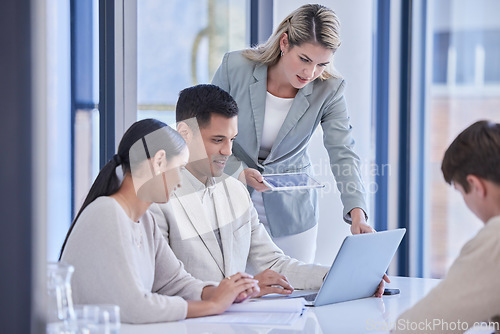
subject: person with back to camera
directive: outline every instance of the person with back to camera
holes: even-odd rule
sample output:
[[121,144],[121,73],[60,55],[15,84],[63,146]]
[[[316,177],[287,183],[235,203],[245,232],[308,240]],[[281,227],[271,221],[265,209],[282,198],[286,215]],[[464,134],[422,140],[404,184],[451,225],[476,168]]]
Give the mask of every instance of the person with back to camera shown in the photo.
[[445,181],[454,187],[462,196],[467,206],[485,225],[461,250],[460,254],[450,268],[445,279],[441,282],[414,306],[398,317],[393,332],[461,333],[482,322],[490,322],[498,333],[500,333],[500,286],[499,282],[500,272],[500,124],[486,121],[478,121],[470,126],[457,136],[445,153],[441,167]]
[[353,151],[354,141],[352,137],[344,94],[345,81],[327,69],[333,60],[333,56],[340,44],[338,18],[333,11],[321,5],[307,4],[295,10],[283,20],[269,39],[263,44],[251,49],[227,53],[215,75],[212,82],[231,94],[236,101],[240,110],[238,122],[238,135],[233,146],[233,155],[243,163],[245,183],[255,190],[251,195],[260,219],[276,243],[287,255],[308,263],[314,261],[316,247],[318,212],[317,190],[265,192],[269,189],[262,183],[262,174],[303,172],[312,173],[311,162],[307,152],[308,142],[320,123],[324,132],[323,141],[330,158],[331,169],[336,180],[344,207],[343,218],[349,223],[353,234],[375,232],[366,222],[367,217],[363,186],[359,170],[359,158]]
[[[199,281],[186,272],[182,263],[176,258],[147,209],[151,204],[168,202],[171,194],[179,184],[179,169],[187,163],[189,155],[185,142],[177,132],[160,121],[148,119],[135,122],[123,136],[116,155],[102,168],[69,230],[61,250],[61,259],[75,267],[72,283],[73,298],[77,304],[117,304],[120,308],[122,322],[131,323],[145,323],[170,321],[222,313],[235,301],[240,301],[259,294],[257,282],[248,274],[238,273],[227,279],[223,279],[217,288],[213,283]],[[120,185],[115,169],[121,164],[125,178]]]

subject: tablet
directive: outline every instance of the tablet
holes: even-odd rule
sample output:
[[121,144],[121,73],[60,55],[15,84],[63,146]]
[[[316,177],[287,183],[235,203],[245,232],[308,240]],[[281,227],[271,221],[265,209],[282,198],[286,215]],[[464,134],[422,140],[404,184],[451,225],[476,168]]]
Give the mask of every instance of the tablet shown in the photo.
[[309,175],[305,173],[287,173],[283,174],[267,174],[263,175],[263,183],[267,186],[273,191],[290,190],[304,189],[313,188],[322,188],[325,186],[320,183]]

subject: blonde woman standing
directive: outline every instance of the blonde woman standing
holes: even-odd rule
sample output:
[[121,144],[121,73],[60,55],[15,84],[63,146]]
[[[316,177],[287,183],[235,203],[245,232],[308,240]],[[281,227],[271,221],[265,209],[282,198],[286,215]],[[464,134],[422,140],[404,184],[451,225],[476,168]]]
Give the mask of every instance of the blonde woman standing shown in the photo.
[[252,198],[260,219],[272,236],[274,241],[287,255],[309,263],[314,260],[316,246],[318,211],[318,202],[316,190],[277,192],[270,192],[262,182],[262,174],[302,172],[312,173],[311,162],[307,152],[308,144],[315,129],[321,124],[324,134],[324,145],[328,152],[332,171],[337,182],[344,208],[342,216],[349,223],[353,234],[375,232],[366,222],[367,217],[363,186],[359,170],[359,158],[353,151],[354,141],[351,135],[351,127],[344,97],[344,80],[328,70],[335,52],[340,45],[338,18],[332,10],[321,5],[307,4],[297,9],[284,19],[267,42],[254,48],[226,54],[212,82],[230,93],[236,101],[240,110],[238,122],[238,134],[233,149],[233,155],[243,163],[246,182],[253,189]]

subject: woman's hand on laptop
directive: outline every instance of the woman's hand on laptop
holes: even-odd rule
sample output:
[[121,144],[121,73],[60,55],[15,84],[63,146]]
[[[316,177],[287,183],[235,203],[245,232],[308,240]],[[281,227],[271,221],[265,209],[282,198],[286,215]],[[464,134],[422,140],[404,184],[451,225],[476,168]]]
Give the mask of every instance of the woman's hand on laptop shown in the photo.
[[287,295],[291,294],[294,289],[290,284],[285,276],[278,273],[270,269],[267,269],[262,272],[254,276],[254,279],[257,279],[260,290],[259,297],[265,295],[272,293]]
[[355,208],[350,211],[350,216],[352,220],[351,223],[351,233],[353,234],[372,233],[376,232],[371,226],[366,223],[366,218],[365,214],[363,210],[359,208]]
[[380,283],[375,293],[375,296],[378,297],[382,297],[382,296],[384,292],[384,281],[388,283],[390,283],[390,280],[386,274],[384,274],[383,279]]

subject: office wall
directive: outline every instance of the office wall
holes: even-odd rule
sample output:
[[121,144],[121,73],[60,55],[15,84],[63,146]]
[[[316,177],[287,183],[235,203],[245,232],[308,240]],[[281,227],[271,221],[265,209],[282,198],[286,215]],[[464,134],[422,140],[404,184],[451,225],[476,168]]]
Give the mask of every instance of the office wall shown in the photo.
[[2,333],[28,333],[32,330],[31,321],[36,319],[37,312],[32,310],[33,291],[34,281],[31,276],[37,273],[34,265],[37,249],[32,247],[32,238],[37,239],[33,225],[35,215],[32,210],[35,200],[32,192],[37,181],[32,173],[37,162],[34,158],[33,143],[33,108],[34,102],[32,98],[34,68],[31,57],[34,41],[32,12],[37,7],[28,0],[5,0],[0,3],[0,44],[2,48],[0,55],[0,109],[2,113],[2,119],[0,123],[0,155],[1,159],[0,180],[0,214],[2,226],[0,237],[0,282],[2,294],[0,301],[0,321]]
[[[333,0],[317,2],[334,10],[338,16],[341,23],[341,35],[342,45],[335,54],[334,63],[335,67],[345,79],[347,84],[345,94],[353,128],[353,134],[356,141],[355,151],[361,157],[363,177],[368,193],[373,192],[376,188],[372,181],[372,176],[369,168],[374,155],[374,149],[372,137],[372,81],[373,11],[373,0],[353,0],[349,1]],[[345,236],[350,234],[350,226],[343,222],[342,215],[342,203],[330,170],[328,157],[322,143],[322,132],[320,127],[315,133],[309,147],[309,152],[315,166],[314,172],[318,179],[326,184],[326,188],[319,193],[320,203],[318,243],[316,255],[316,262],[329,265],[333,260]],[[297,0],[274,0],[274,28],[278,25],[283,18],[295,9],[308,2]],[[367,195],[368,204],[372,201],[372,194]]]

